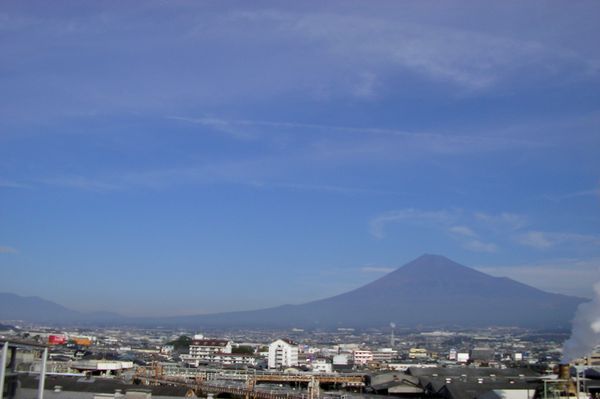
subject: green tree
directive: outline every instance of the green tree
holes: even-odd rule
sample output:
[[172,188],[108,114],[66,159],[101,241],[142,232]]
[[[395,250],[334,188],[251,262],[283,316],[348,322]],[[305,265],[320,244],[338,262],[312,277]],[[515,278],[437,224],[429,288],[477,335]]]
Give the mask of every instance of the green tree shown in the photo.
[[254,354],[254,350],[253,347],[249,346],[241,345],[242,346],[237,346],[232,348],[232,353],[237,354],[247,354],[252,355]]
[[173,341],[167,343],[173,345],[176,352],[184,353],[189,351],[189,346],[190,346],[192,342],[192,338],[188,336],[183,335]]

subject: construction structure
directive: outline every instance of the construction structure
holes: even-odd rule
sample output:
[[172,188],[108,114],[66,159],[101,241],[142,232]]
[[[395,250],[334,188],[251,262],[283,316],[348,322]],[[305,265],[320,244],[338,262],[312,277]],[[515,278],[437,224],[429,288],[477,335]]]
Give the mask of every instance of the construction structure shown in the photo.
[[[0,356],[0,399],[7,398],[14,398],[15,396],[18,383],[16,365],[17,350],[36,351],[40,353],[41,361],[39,375],[39,379],[37,395],[37,399],[43,399],[46,373],[46,367],[48,355],[48,346],[26,341],[12,340],[11,341],[0,339],[0,344],[2,348]],[[10,351],[10,360],[9,358]]]
[[[337,385],[359,391],[363,391],[366,385],[367,377],[362,374],[322,374],[300,373],[271,372],[257,373],[235,373],[225,380],[221,374],[218,382],[207,373],[193,376],[177,376],[172,373],[167,374],[165,369],[161,365],[156,365],[144,368],[140,367],[136,370],[135,380],[142,385],[173,385],[186,386],[197,394],[217,394],[224,393],[249,399],[278,399],[282,398],[299,399],[313,399],[321,396],[321,384]],[[306,386],[306,390],[291,392],[283,392],[259,386],[266,383]]]
[[[585,383],[587,380],[581,381],[578,369],[572,368],[575,373],[575,382],[571,374],[571,365],[564,363],[558,365],[556,377],[555,379],[545,379],[543,389],[543,399],[577,399],[590,397],[588,390]],[[582,382],[584,383],[582,387]]]

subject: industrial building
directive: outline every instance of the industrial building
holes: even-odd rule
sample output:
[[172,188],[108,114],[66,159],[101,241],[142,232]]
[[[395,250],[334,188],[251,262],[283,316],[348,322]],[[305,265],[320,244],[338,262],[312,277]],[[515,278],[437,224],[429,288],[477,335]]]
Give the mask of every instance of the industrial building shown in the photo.
[[541,385],[540,375],[528,369],[504,369],[457,367],[450,368],[442,367],[435,367],[423,368],[411,367],[405,372],[376,374],[371,377],[371,387],[375,393],[408,397],[431,397],[447,399],[496,399],[505,398],[532,399]]

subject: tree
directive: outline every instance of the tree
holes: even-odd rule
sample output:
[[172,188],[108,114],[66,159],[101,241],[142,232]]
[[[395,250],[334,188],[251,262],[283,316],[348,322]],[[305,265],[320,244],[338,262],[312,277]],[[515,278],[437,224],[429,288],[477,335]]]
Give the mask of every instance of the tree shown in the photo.
[[170,345],[173,345],[175,351],[181,353],[190,351],[189,350],[189,346],[190,346],[192,342],[192,338],[188,336],[183,335],[173,341],[167,343]]
[[232,348],[232,353],[237,354],[244,354],[253,355],[254,353],[254,349],[250,346],[244,345],[240,345],[242,346],[237,346]]

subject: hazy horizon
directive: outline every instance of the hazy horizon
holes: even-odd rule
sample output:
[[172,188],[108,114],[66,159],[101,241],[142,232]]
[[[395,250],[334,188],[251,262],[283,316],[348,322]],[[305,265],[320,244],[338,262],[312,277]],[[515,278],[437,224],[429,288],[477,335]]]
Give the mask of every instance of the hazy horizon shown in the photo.
[[0,135],[0,267],[4,272],[0,290],[26,296],[39,296],[77,310],[111,310],[129,314],[186,314],[262,308],[287,303],[300,303],[345,292],[375,279],[425,253],[436,253],[495,276],[506,276],[546,291],[592,298],[594,282],[600,280],[600,47],[600,4],[589,0],[575,3],[522,2],[482,3],[469,1],[433,2],[301,2],[157,2],[5,2],[0,4],[1,66]]

